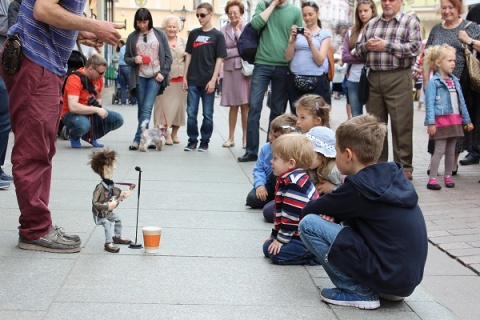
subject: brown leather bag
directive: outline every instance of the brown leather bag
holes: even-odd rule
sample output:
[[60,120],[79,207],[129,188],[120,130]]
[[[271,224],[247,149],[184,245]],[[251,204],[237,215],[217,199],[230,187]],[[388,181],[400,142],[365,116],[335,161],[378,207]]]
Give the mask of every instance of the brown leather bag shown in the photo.
[[328,80],[331,81],[332,81],[335,73],[335,67],[334,54],[334,50],[330,45],[330,47],[327,54],[328,62],[329,66],[328,71]]

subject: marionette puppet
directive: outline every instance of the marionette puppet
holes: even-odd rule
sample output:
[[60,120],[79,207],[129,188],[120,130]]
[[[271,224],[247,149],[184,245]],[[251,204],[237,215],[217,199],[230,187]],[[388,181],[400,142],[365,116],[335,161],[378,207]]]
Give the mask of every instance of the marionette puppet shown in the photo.
[[[135,189],[135,185],[131,183],[114,183],[112,179],[116,166],[116,159],[117,153],[114,151],[105,150],[97,152],[92,152],[89,163],[93,171],[101,176],[102,180],[96,187],[93,193],[92,206],[93,219],[97,225],[103,225],[105,232],[105,242],[104,249],[109,252],[114,253],[118,253],[121,249],[113,244],[131,244],[131,240],[123,238],[121,234],[122,230],[122,223],[120,217],[113,211],[119,204],[122,200],[128,198],[131,194],[131,190]],[[122,190],[114,185],[128,185],[130,188],[122,193]],[[112,233],[112,226],[114,232]]]

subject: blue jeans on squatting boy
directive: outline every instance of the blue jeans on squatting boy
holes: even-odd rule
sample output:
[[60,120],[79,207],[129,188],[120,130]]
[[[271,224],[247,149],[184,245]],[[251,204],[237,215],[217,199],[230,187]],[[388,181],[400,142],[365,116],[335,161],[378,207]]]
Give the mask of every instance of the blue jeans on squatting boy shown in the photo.
[[316,214],[309,214],[302,219],[299,226],[300,236],[308,250],[313,253],[328,275],[333,284],[338,288],[348,292],[364,295],[373,294],[373,292],[368,288],[363,286],[354,279],[343,273],[333,265],[329,263],[327,256],[331,245],[340,231],[344,226],[336,223],[327,221],[318,215]]
[[[123,125],[124,121],[123,117],[118,113],[110,110],[106,110],[108,111],[108,116],[102,120],[97,114],[92,115],[93,123],[93,139],[96,140],[102,137],[111,131],[115,130],[119,128]],[[69,112],[67,112],[62,119],[64,123],[70,130],[70,138],[74,140],[80,138],[90,131],[91,124],[87,115],[80,115]]]
[[144,120],[150,121],[151,116],[153,107],[155,100],[160,88],[161,84],[154,79],[156,78],[149,78],[139,77],[139,82],[136,88],[136,97],[138,105],[138,123],[137,130],[135,135],[134,142],[140,144],[141,129],[141,125]]
[[288,66],[271,66],[256,64],[252,75],[250,89],[249,107],[247,125],[247,138],[246,153],[252,155],[258,155],[259,145],[259,125],[261,113],[263,105],[264,96],[271,82],[271,92],[272,90],[271,101],[269,123],[278,116],[284,113],[286,107],[287,99]]
[[202,100],[203,114],[203,120],[200,130],[201,140],[200,138],[201,143],[209,144],[213,129],[213,120],[214,106],[215,92],[208,94],[204,86],[188,86],[187,105],[187,134],[189,138],[188,140],[189,144],[197,144],[199,134],[197,117],[198,115],[200,99]]
[[352,82],[347,80],[347,91],[349,103],[350,104],[352,117],[355,117],[363,114],[363,104],[361,104],[358,98],[359,88],[359,82]]
[[265,257],[270,259],[274,264],[283,265],[315,265],[319,264],[316,258],[306,247],[301,240],[297,239],[293,239],[288,243],[283,245],[280,251],[277,255],[273,255],[268,252],[268,248],[273,241],[273,239],[265,242],[263,246],[263,250]]

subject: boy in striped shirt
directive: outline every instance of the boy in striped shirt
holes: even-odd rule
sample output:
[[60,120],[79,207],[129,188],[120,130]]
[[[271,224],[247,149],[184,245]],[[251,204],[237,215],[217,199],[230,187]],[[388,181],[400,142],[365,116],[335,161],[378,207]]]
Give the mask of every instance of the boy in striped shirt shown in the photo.
[[312,166],[316,158],[311,141],[300,133],[289,133],[281,136],[272,143],[272,150],[273,158],[271,162],[273,173],[278,177],[275,190],[275,221],[270,237],[264,241],[263,250],[265,257],[270,258],[274,264],[286,265],[317,264],[315,257],[305,246],[299,236],[298,226],[300,222],[301,212],[304,206],[311,200],[318,198],[318,194],[307,173],[307,169]]

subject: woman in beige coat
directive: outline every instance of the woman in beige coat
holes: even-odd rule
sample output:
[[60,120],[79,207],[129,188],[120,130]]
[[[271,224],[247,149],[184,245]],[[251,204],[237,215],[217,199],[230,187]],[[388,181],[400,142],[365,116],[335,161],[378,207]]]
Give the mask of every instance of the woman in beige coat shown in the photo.
[[155,127],[164,128],[162,127],[171,128],[171,132],[168,130],[165,143],[167,145],[179,144],[178,131],[180,127],[185,125],[186,104],[187,94],[182,89],[183,78],[185,62],[185,50],[186,42],[176,34],[181,30],[182,22],[177,16],[170,15],[165,18],[162,23],[163,30],[167,36],[169,45],[173,60],[170,73],[170,86],[165,89],[164,94],[156,97],[154,108],[154,123]]

